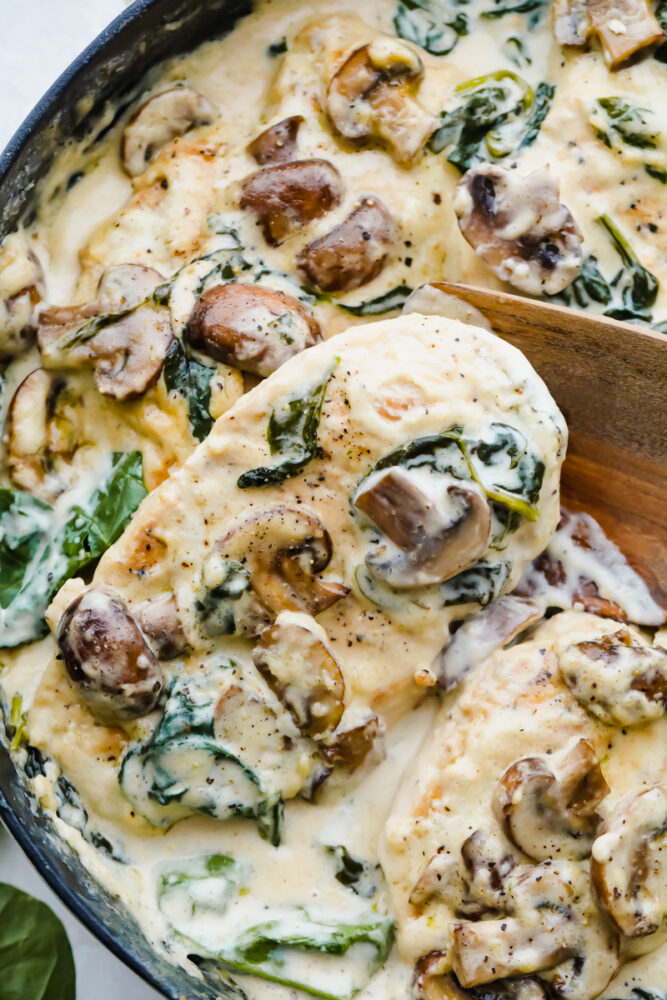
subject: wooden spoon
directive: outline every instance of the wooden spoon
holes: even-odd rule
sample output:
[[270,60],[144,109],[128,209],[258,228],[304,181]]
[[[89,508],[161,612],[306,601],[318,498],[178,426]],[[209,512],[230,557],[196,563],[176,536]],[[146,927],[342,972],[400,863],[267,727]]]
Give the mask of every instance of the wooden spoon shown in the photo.
[[570,436],[562,483],[563,504],[571,509],[588,511],[597,520],[651,587],[655,596],[664,606],[667,596],[667,336],[650,329],[511,294],[451,283],[432,283],[434,287],[475,307],[486,317],[495,333],[521,350],[543,378],[567,420]]

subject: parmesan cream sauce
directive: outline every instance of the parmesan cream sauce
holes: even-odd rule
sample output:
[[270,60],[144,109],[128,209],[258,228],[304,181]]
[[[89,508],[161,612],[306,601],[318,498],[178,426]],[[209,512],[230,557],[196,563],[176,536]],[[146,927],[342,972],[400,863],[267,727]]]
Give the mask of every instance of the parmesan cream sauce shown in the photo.
[[[238,208],[238,182],[255,168],[244,147],[266,124],[293,113],[305,116],[299,137],[300,156],[321,156],[337,165],[347,187],[343,203],[334,215],[312,225],[312,235],[324,233],[350,210],[361,192],[374,191],[389,204],[399,223],[401,244],[380,277],[342,299],[354,305],[400,285],[440,279],[501,286],[461,236],[450,204],[459,173],[441,156],[426,155],[408,170],[374,147],[354,152],[335,141],[317,113],[316,100],[337,33],[349,39],[391,29],[397,5],[387,0],[366,0],[361,25],[345,0],[321,0],[307,5],[289,0],[261,0],[226,39],[204,44],[192,55],[170,61],[149,76],[146,90],[159,90],[183,80],[220,108],[220,120],[179,142],[132,184],[120,167],[118,149],[121,124],[84,156],[78,146],[67,147],[46,183],[39,221],[0,257],[0,291],[12,293],[12,272],[29,246],[44,267],[44,301],[57,305],[89,300],[104,267],[130,260],[155,267],[168,278],[194,256],[219,248],[220,238],[203,224],[212,214],[238,232],[246,254],[269,263],[268,285],[293,292],[294,262],[299,240],[269,249]],[[159,836],[120,817],[128,808],[119,795],[116,766],[127,745],[126,733],[97,725],[83,704],[74,703],[51,637],[2,655],[5,702],[21,695],[29,740],[54,758],[31,783],[42,807],[52,812],[57,832],[81,854],[93,874],[125,901],[158,949],[167,943],[170,961],[186,962],[191,938],[215,950],[230,928],[259,923],[291,906],[305,907],[312,916],[343,915],[348,923],[401,912],[403,867],[394,872],[391,855],[414,768],[426,766],[420,750],[426,733],[434,746],[457,696],[449,695],[439,710],[435,699],[411,695],[388,712],[384,759],[351,778],[333,776],[318,806],[292,799],[284,841],[277,849],[260,839],[251,821],[190,816]],[[534,144],[502,162],[525,172],[549,164],[560,183],[561,195],[583,233],[585,254],[593,254],[608,281],[619,271],[619,257],[597,218],[606,212],[629,240],[637,257],[661,282],[652,319],[667,317],[667,234],[663,186],[643,168],[667,165],[667,140],[661,135],[667,91],[664,67],[652,58],[611,75],[599,50],[566,53],[553,41],[545,17],[528,31],[526,16],[512,13],[496,21],[479,19],[480,4],[467,4],[472,30],[442,59],[420,52],[426,68],[418,99],[435,115],[454,106],[453,87],[488,72],[510,69],[535,88],[542,80],[557,85],[553,105]],[[59,517],[98,483],[112,450],[141,449],[147,486],[152,489],[183,463],[194,447],[183,400],[168,395],[161,382],[134,403],[120,405],[99,396],[87,374],[79,375],[81,392],[88,400],[85,446],[78,450],[69,490],[60,502]],[[616,560],[595,561],[573,543],[566,528],[551,541],[550,554],[564,565],[569,582],[584,576],[596,581],[601,595],[625,608],[633,621],[656,625],[661,616],[642,584]],[[665,775],[664,720],[629,735],[615,731],[607,776],[617,797]],[[210,879],[194,907],[192,895],[176,892],[159,907],[163,873],[189,857],[215,853],[231,856],[243,870],[243,887],[220,916],[223,883]],[[400,927],[400,945],[363,989],[363,997],[390,1000],[406,997],[412,975],[410,961],[438,943],[441,915],[428,928]],[[651,152],[616,143],[609,149],[595,134],[597,98],[620,96],[644,109],[659,138]],[[602,996],[627,996],[633,986],[661,989],[667,981],[667,945],[626,963]],[[345,959],[306,954],[299,973],[317,975],[325,993],[363,984],[364,950]],[[341,846],[368,863],[377,891],[366,899],[335,880],[336,857],[324,848]],[[243,391],[239,372],[218,364],[211,407],[214,418],[225,412]],[[40,361],[33,348],[6,365],[2,397],[3,419],[15,387]],[[361,321],[322,301],[314,307],[328,337]],[[175,296],[177,328],[188,315],[193,288],[186,269]],[[288,996],[287,988],[238,975],[251,997]],[[88,818],[58,793],[59,762],[81,796]],[[84,836],[90,828],[103,831],[124,863],[113,862]],[[546,627],[548,637],[576,634],[580,619],[563,614]],[[466,828],[481,805],[463,795],[454,822]],[[506,730],[503,745],[509,760],[532,748]],[[366,613],[367,665],[381,627]],[[212,159],[188,151],[190,137],[217,151]],[[347,635],[330,614],[325,621],[329,635],[346,641]],[[458,766],[473,772],[480,763],[473,746]],[[306,381],[314,367],[296,361],[293,370]],[[137,724],[134,739],[147,735],[155,721]],[[286,55],[269,56],[269,48],[286,39]],[[478,778],[486,788],[495,779],[481,768]],[[70,187],[66,180],[82,169],[84,175]],[[499,664],[522,653],[497,654]],[[26,750],[18,748],[16,762],[25,764]],[[545,592],[544,607],[559,601]],[[493,715],[485,723],[494,740]]]

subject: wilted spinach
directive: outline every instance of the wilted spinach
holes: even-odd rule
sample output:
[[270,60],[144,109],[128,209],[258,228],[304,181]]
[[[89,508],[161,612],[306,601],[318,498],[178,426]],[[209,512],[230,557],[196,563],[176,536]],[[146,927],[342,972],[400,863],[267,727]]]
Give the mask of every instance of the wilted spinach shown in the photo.
[[460,36],[468,34],[469,24],[467,15],[460,11],[454,12],[453,7],[462,3],[449,3],[444,0],[402,0],[398,5],[393,21],[394,28],[398,37],[415,44],[436,56],[443,56],[451,52],[456,45]]
[[[620,139],[623,143],[642,149],[657,149],[657,133],[651,130],[646,121],[645,115],[650,113],[648,109],[637,107],[620,97],[606,97],[595,100],[591,120],[596,134],[610,149],[612,145],[611,133]],[[604,128],[600,128],[598,122],[600,115],[599,109],[605,113],[606,123]]]
[[531,145],[537,137],[542,124],[551,106],[555,88],[547,83],[540,83],[535,93],[520,76],[510,71],[502,70],[495,73],[473,79],[456,87],[454,92],[463,102],[450,111],[441,113],[441,123],[429,140],[429,149],[436,154],[450,148],[447,159],[462,172],[481,161],[501,159],[513,152]]
[[6,1000],[76,1000],[76,976],[71,947],[65,930],[61,922],[46,904],[10,885],[0,883],[0,976],[2,997]]
[[341,845],[326,846],[325,850],[337,859],[336,880],[359,896],[369,898],[376,894],[378,887],[378,878],[381,870],[380,865],[358,859],[349,854],[345,846]]
[[98,558],[120,536],[135,509],[146,494],[141,452],[112,454],[110,472],[100,487],[94,491],[85,505],[75,505],[63,526],[59,524],[53,508],[27,493],[0,488],[0,559],[3,569],[0,587],[0,647],[16,646],[43,636],[47,630],[43,615],[51,599],[64,581]]
[[158,906],[177,930],[185,914],[189,918],[200,912],[224,913],[233,895],[248,873],[248,867],[227,855],[213,854],[181,859],[176,863],[164,867],[161,872],[158,888]]
[[331,971],[322,969],[321,982],[317,981],[317,967],[305,973],[303,964],[299,962],[294,970],[290,968],[290,960],[300,953],[313,953],[334,956],[344,956],[357,946],[367,946],[372,956],[367,965],[368,978],[385,962],[392,948],[394,937],[394,925],[390,919],[373,913],[366,915],[363,923],[343,923],[314,919],[304,909],[295,908],[292,913],[282,913],[279,918],[245,929],[234,939],[227,939],[222,949],[215,957],[221,965],[230,970],[253,975],[303,991],[327,1000],[343,1000],[359,989],[361,985],[351,974],[349,981],[337,974],[334,981],[341,987],[332,993]]
[[338,307],[355,316],[370,316],[383,314],[401,308],[414,289],[406,285],[400,285],[373,299],[362,302],[356,305],[349,305],[341,302],[337,302]]
[[578,276],[566,289],[551,298],[562,302],[568,306],[573,299],[580,308],[585,309],[593,302],[606,305],[612,300],[612,291],[608,283],[602,275],[597,265],[597,258],[593,255],[589,255],[584,260]]
[[512,13],[530,14],[528,21],[528,25],[531,29],[537,26],[541,19],[548,0],[521,0],[516,4],[509,4],[503,3],[503,0],[494,0],[494,6],[481,12],[481,17],[485,19],[498,19]]
[[195,609],[206,634],[212,636],[235,634],[237,630],[236,611],[240,600],[250,587],[250,572],[248,568],[235,560],[225,560],[224,576],[220,583],[214,587],[205,590],[202,597],[195,604]]
[[495,563],[479,562],[440,585],[440,592],[442,596],[444,607],[463,603],[477,603],[482,606],[486,606],[499,595],[509,575],[511,568],[511,564],[505,561]]
[[326,375],[323,381],[310,389],[305,395],[289,398],[277,404],[273,409],[267,428],[267,437],[271,454],[281,454],[282,460],[277,466],[259,467],[244,473],[239,478],[237,484],[240,489],[254,488],[280,483],[299,474],[315,456],[317,448],[317,436],[323,402],[328,384],[333,372],[333,367]]
[[193,434],[200,442],[208,435],[214,422],[209,410],[211,395],[211,380],[216,371],[215,367],[203,364],[191,355],[190,351],[178,338],[174,338],[164,363],[163,371],[166,388],[169,392],[183,396],[187,400],[189,422]]
[[623,264],[622,268],[610,283],[610,287],[614,289],[621,295],[621,305],[605,311],[605,315],[622,320],[638,320],[650,323],[652,317],[650,310],[656,300],[659,287],[658,279],[641,264],[628,242],[608,216],[603,214],[597,220],[608,232]]

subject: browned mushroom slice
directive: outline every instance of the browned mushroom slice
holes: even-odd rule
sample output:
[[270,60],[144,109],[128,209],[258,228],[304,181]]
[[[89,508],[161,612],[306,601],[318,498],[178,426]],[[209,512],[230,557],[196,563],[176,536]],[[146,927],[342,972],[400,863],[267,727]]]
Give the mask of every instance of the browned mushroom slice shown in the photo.
[[453,689],[467,673],[490,656],[494,651],[507,645],[518,635],[542,616],[542,610],[537,604],[527,599],[508,595],[496,600],[466,620],[451,638],[439,656],[434,667],[440,686],[447,691]]
[[423,868],[410,894],[409,899],[410,904],[417,907],[422,906],[435,897],[440,901],[447,903],[454,909],[458,903],[464,891],[464,887],[459,862],[444,851],[444,847],[440,847]]
[[149,297],[162,280],[162,276],[155,270],[138,265],[128,264],[110,268],[102,276],[96,301],[79,306],[48,308],[39,317],[38,344],[45,367],[79,368],[92,367],[99,392],[117,399],[127,399],[142,394],[157,380],[173,337],[168,311],[154,305]]
[[581,47],[585,46],[593,34],[598,36],[603,49],[605,60],[611,69],[616,69],[642,56],[648,55],[664,38],[664,33],[646,0],[558,0],[554,7],[553,22],[555,37],[560,44]]
[[539,973],[551,983],[557,996],[574,999],[597,997],[607,985],[618,966],[616,943],[603,926],[591,897],[586,870],[569,862],[541,864],[516,870],[507,880],[508,916],[474,922],[463,922],[453,925],[453,969],[461,985],[468,988],[518,976]]
[[99,721],[110,724],[118,724],[147,714],[155,708],[162,690],[162,676],[159,664],[146,642],[139,626],[118,594],[108,587],[95,587],[79,595],[70,605],[62,616],[56,632],[56,639],[61,651],[68,674],[79,694]]
[[314,738],[320,738],[331,734],[340,721],[344,708],[343,701],[345,686],[339,666],[319,634],[322,630],[313,622],[311,627],[283,613],[275,626],[263,632],[253,652],[254,663],[290,713],[296,724],[303,733]]
[[397,229],[395,221],[388,207],[376,195],[366,195],[345,220],[328,233],[316,239],[301,251],[297,259],[297,265],[308,284],[326,292],[349,291],[368,283],[380,274],[397,239]]
[[141,629],[147,637],[158,659],[163,660],[173,659],[185,652],[188,646],[174,593],[166,593],[155,599],[147,601],[137,608],[136,617]]
[[354,140],[376,138],[385,142],[398,162],[409,163],[416,158],[437,126],[437,119],[417,101],[414,95],[423,76],[423,65],[419,56],[413,49],[396,39],[382,37],[354,51],[337,71],[328,88],[326,110],[334,128],[343,137]]
[[197,300],[187,326],[190,341],[193,346],[214,358],[239,369],[263,376],[268,376],[288,360],[321,339],[321,329],[311,311],[298,300],[280,291],[255,285],[228,283],[210,288]]
[[44,275],[40,262],[28,245],[25,236],[21,233],[15,232],[6,237],[0,248],[0,357],[8,356],[12,357],[30,343],[35,333],[35,310],[41,299],[44,289]]
[[[227,534],[218,545],[222,558],[233,559],[242,558],[250,573],[250,581],[254,593],[272,620],[282,611],[300,611],[315,616],[346,595],[350,589],[340,583],[320,580],[319,576],[329,564],[332,554],[331,538],[324,524],[314,513],[304,508],[280,506],[254,515]],[[265,621],[258,626],[265,627]]]
[[369,711],[363,713],[347,710],[327,746],[321,747],[324,759],[331,764],[340,763],[351,773],[355,772],[368,758],[379,760],[384,757],[384,747],[383,740],[385,729],[384,723],[373,713]]
[[559,185],[546,166],[528,175],[490,163],[481,163],[467,171],[458,183],[454,198],[454,207],[462,234],[476,252],[499,278],[530,294],[555,294],[563,290],[577,277],[583,262],[581,234],[570,212],[559,200]]
[[508,837],[528,856],[537,860],[559,857],[579,860],[588,856],[601,820],[597,808],[609,791],[592,746],[585,740],[579,740],[559,764],[544,757],[527,757],[517,761],[504,772],[495,790],[494,806]]
[[439,964],[436,956],[445,954],[435,952],[419,960],[415,970],[414,985],[416,994],[419,1000],[547,1000],[546,984],[533,977],[524,977],[501,980],[478,988],[464,989],[457,981],[455,976],[451,973],[444,975],[438,972],[438,965],[445,964],[441,957]]
[[401,551],[390,553],[384,544],[368,553],[365,561],[370,571],[395,588],[409,588],[433,585],[448,580],[477,561],[487,548],[490,531],[490,511],[485,498],[476,485],[447,477],[436,480],[440,496],[438,502],[430,497],[414,481],[410,473],[399,467],[393,467],[370,477],[354,498],[354,503]]
[[489,913],[507,909],[507,879],[516,867],[515,857],[500,838],[479,828],[461,844],[461,854],[465,875],[465,883],[461,898],[461,902],[457,908],[457,914],[475,920]]
[[121,145],[121,156],[124,168],[130,176],[140,175],[151,161],[169,141],[184,134],[191,128],[212,123],[216,115],[216,110],[210,102],[194,89],[184,86],[168,89],[148,99],[136,112],[124,129]]
[[260,166],[280,164],[293,160],[296,151],[298,131],[304,120],[302,116],[298,115],[286,118],[267,128],[248,145],[248,152]]
[[627,798],[614,810],[593,846],[591,872],[601,905],[621,933],[630,938],[645,936],[658,930],[667,912],[667,785],[658,785]]
[[71,456],[78,444],[74,430],[60,404],[61,396],[65,381],[40,368],[27,375],[17,388],[8,408],[6,429],[7,445],[7,460],[12,481],[19,487],[48,502],[52,502],[65,488],[55,466],[58,458]]
[[278,245],[294,230],[326,214],[339,204],[342,196],[342,180],[338,171],[330,162],[320,159],[309,159],[269,166],[252,174],[242,182],[240,204],[241,208],[251,211],[261,228],[266,242],[271,245]]
[[562,677],[577,699],[591,714],[611,725],[641,725],[661,717],[667,710],[667,650],[659,646],[649,647],[638,643],[626,627],[595,641],[589,640],[571,645],[560,654],[559,667]]

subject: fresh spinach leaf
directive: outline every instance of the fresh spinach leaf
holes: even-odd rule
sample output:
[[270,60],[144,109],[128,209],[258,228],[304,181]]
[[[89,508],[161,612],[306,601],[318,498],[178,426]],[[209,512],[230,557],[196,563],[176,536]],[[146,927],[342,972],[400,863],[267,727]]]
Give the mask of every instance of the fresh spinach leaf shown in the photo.
[[[221,965],[230,970],[253,975],[297,989],[326,1000],[343,1000],[359,990],[364,984],[358,981],[359,972],[353,969],[346,975],[337,972],[333,980],[330,969],[315,966],[308,969],[299,958],[301,953],[313,953],[335,957],[346,956],[354,949],[363,949],[360,954],[369,956],[363,963],[365,981],[386,961],[393,945],[394,927],[392,920],[373,913],[366,915],[363,923],[338,923],[312,918],[305,909],[296,908],[291,912],[282,912],[279,918],[245,929],[236,938],[227,939],[221,951],[215,956]],[[332,992],[332,982],[336,983],[336,992]]]
[[0,883],[0,975],[2,1000],[76,1000],[76,976],[71,947],[65,930],[61,922],[46,904],[10,885]]
[[454,13],[453,5],[441,0],[402,0],[398,5],[393,20],[394,29],[398,37],[415,44],[436,56],[444,56],[451,52],[461,36],[469,33],[469,24],[467,15],[460,11]]
[[189,422],[193,434],[198,441],[204,440],[212,428],[214,421],[210,413],[211,381],[216,371],[214,367],[203,364],[193,357],[178,338],[174,338],[165,359],[163,370],[166,388],[171,393],[183,396],[187,400]]
[[43,636],[47,630],[43,615],[50,601],[63,582],[97,558],[120,536],[145,493],[141,452],[113,453],[110,471],[102,485],[94,491],[86,504],[74,506],[63,526],[53,508],[26,493],[6,489],[0,490],[0,561],[4,569],[0,586],[0,648],[16,646]]
[[267,427],[267,438],[271,453],[283,456],[282,460],[277,466],[261,467],[243,473],[239,478],[237,484],[240,489],[261,487],[280,483],[299,474],[315,456],[317,448],[317,435],[322,408],[328,384],[333,372],[333,367],[326,375],[323,381],[314,386],[304,395],[286,399],[274,407]]
[[413,291],[412,287],[405,285],[400,285],[381,295],[376,298],[362,302],[356,305],[351,305],[340,302],[335,303],[343,310],[355,316],[370,316],[383,314],[393,310],[400,309]]
[[622,268],[611,282],[611,286],[620,293],[622,305],[606,310],[605,315],[620,319],[628,319],[632,318],[650,322],[651,318],[650,310],[656,300],[659,287],[658,279],[641,264],[628,242],[608,216],[603,214],[597,220],[608,232],[623,264]]
[[376,894],[378,889],[378,878],[381,870],[379,865],[358,859],[350,855],[346,847],[342,845],[326,846],[325,850],[337,859],[337,868],[335,877],[338,882],[349,888],[356,894],[365,898],[369,898]]

